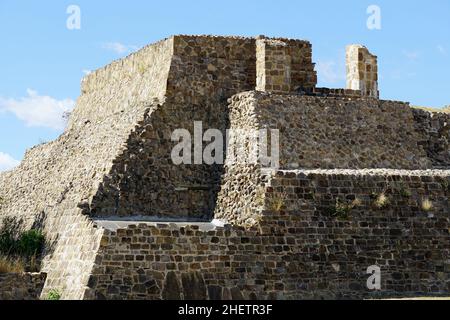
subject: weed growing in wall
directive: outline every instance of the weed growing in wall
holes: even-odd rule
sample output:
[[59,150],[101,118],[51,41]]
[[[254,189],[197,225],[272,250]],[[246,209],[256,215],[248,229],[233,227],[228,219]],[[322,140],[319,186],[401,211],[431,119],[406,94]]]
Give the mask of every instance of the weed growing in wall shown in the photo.
[[46,301],[47,300],[52,301],[56,301],[61,299],[61,295],[59,291],[55,289],[53,289],[48,293]]
[[395,189],[401,197],[406,198],[410,198],[412,195],[411,191],[403,184],[405,183],[400,182],[394,187],[392,188]]
[[336,198],[335,203],[335,205],[328,208],[327,211],[328,215],[332,217],[336,218],[339,220],[346,221],[350,220],[350,214],[352,210],[356,207],[361,205],[361,200],[359,199],[358,198],[350,202],[339,199],[341,198]]
[[433,207],[434,207],[432,201],[426,198],[427,199],[423,199],[422,202],[421,207],[423,211],[428,212],[432,211]]
[[268,208],[273,211],[276,212],[280,212],[286,204],[286,201],[288,197],[286,193],[281,193],[283,194],[273,194],[271,198],[269,198],[268,204]]
[[385,192],[381,192],[376,198],[374,204],[376,208],[381,209],[388,207],[390,203],[390,201]]

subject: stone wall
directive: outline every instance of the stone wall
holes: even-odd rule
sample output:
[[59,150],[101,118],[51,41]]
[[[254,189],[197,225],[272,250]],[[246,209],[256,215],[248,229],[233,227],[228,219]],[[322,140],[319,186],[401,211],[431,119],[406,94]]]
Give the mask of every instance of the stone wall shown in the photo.
[[257,57],[257,79],[256,90],[280,93],[287,93],[291,91],[291,58],[287,44],[279,40],[267,39],[258,39],[256,43]]
[[300,91],[311,92],[317,83],[317,77],[312,60],[312,56],[311,43],[304,41],[285,39],[269,39],[262,36],[257,38],[256,43],[257,71],[257,79],[256,90],[278,93],[287,93],[295,91]]
[[77,101],[77,106],[71,116],[68,129],[83,126],[85,122],[98,123],[117,113],[130,112],[135,105],[148,104],[154,101],[161,101],[165,97],[174,49],[174,38],[172,37],[150,45],[124,58],[116,61],[86,76],[81,82],[81,95]]
[[56,141],[36,147],[29,151],[20,166],[14,170],[0,175],[0,196],[3,200],[0,209],[0,217],[13,215],[25,219],[27,229],[43,217],[44,232],[53,246],[52,251],[56,254],[44,260],[44,270],[48,272],[46,288],[68,289],[63,293],[63,298],[79,298],[83,293],[83,281],[75,283],[90,272],[89,265],[92,254],[88,251],[79,251],[88,248],[95,249],[97,243],[88,219],[82,214],[90,211],[91,198],[96,194],[100,184],[113,165],[113,160],[120,152],[126,139],[143,111],[143,107],[137,107],[128,113],[117,113],[99,123],[86,123],[81,130],[67,131]]
[[[192,164],[174,165],[171,158],[172,149],[177,143],[170,139],[175,129],[187,129],[194,139],[194,121],[202,122],[203,130],[220,129],[224,135],[228,125],[227,99],[236,93],[254,88],[256,76],[255,39],[234,37],[176,36],[172,39],[174,43],[174,53],[168,79],[166,98],[164,102],[155,107],[153,111],[145,114],[142,121],[138,122],[126,141],[124,151],[115,159],[113,167],[102,183],[90,206],[90,214],[95,217],[116,216],[146,216],[196,220],[207,220],[212,218],[221,175],[223,169],[221,165],[195,164],[192,157]],[[208,143],[202,142],[204,148]]]
[[[260,221],[251,229],[209,224],[132,223],[127,227],[113,228],[105,232],[86,297],[92,299],[257,299],[350,298],[388,297],[392,296],[445,295],[450,291],[450,266],[448,262],[450,244],[448,208],[450,175],[447,171],[331,170],[293,171],[266,172],[268,179],[264,192],[265,200]],[[368,266],[378,265],[382,272],[382,290],[377,292],[370,292],[366,286]],[[339,197],[344,204],[360,200],[345,216],[330,213]],[[389,198],[389,204],[383,207],[374,206],[374,194],[383,193]],[[425,211],[420,204],[426,197],[433,202],[432,209]],[[280,206],[274,206],[279,200],[283,201]]]
[[377,98],[379,97],[378,84],[378,70],[377,57],[371,54],[366,47],[359,45],[349,45],[346,49],[347,80],[347,89],[359,90],[365,96]]
[[45,299],[51,290],[56,290],[61,294],[61,298],[67,300],[76,300],[83,299],[90,275],[103,233],[102,229],[96,228],[91,220],[82,214],[80,209],[65,210],[57,212],[46,220],[46,237],[50,239],[47,250],[47,254],[43,262],[43,271],[47,273],[47,277],[43,291],[40,298]]
[[[360,97],[352,90],[314,89],[317,80],[311,57],[311,45],[303,40],[273,39],[285,43],[291,64],[290,81],[292,95],[276,95],[258,92],[237,93],[256,89],[256,39],[235,37],[175,36],[143,49],[87,76],[82,83],[82,92],[64,134],[54,141],[37,146],[28,151],[23,162],[15,170],[0,174],[0,217],[16,216],[25,220],[27,228],[41,222],[51,246],[44,260],[44,271],[48,273],[43,295],[53,288],[59,290],[65,299],[79,299],[93,297],[158,297],[157,287],[161,289],[165,280],[172,287],[179,280],[183,288],[207,286],[209,297],[258,297],[293,298],[310,296],[324,286],[315,271],[301,272],[297,265],[308,265],[313,256],[303,256],[310,244],[309,234],[294,230],[282,236],[275,231],[297,219],[295,215],[267,215],[266,191],[261,189],[270,177],[261,173],[258,166],[240,166],[173,165],[170,158],[172,147],[171,134],[175,128],[191,130],[194,121],[202,121],[205,129],[216,128],[224,132],[227,128],[280,129],[282,168],[375,168],[379,167],[413,169],[448,166],[447,120],[443,117],[429,118],[412,112],[407,104]],[[145,243],[160,232],[143,228],[135,236],[122,242],[123,231],[109,231],[95,225],[92,219],[132,219],[210,220],[215,211],[217,217],[247,228],[264,228],[251,230],[213,228],[211,242],[221,241],[222,247],[197,246],[190,252],[185,251],[200,242],[204,233],[183,235],[175,239],[163,231],[157,253],[149,252]],[[233,259],[211,257],[212,265],[203,265],[209,276],[197,274],[198,264],[180,265],[188,270],[188,275],[172,274],[167,259],[179,262],[180,256],[190,262],[224,251]],[[296,210],[304,217],[299,226],[316,223],[316,204],[300,202]],[[128,271],[128,261],[111,260],[114,254],[130,256],[135,254],[139,256]],[[162,259],[165,265],[140,265],[142,256],[148,263]],[[424,243],[437,246],[433,252],[446,253],[439,246],[444,242],[430,243],[426,237]],[[417,189],[427,196],[433,195],[426,184]],[[433,199],[437,209],[445,208],[443,198]],[[150,278],[140,278],[142,270],[155,278],[156,288]],[[394,211],[393,221],[403,222],[400,211]],[[443,288],[432,281],[431,292],[440,292]],[[378,254],[390,248],[381,244],[375,248]],[[385,221],[377,216],[371,223],[381,226]],[[419,220],[418,230],[424,234],[424,220]],[[435,239],[444,239],[439,228]],[[155,268],[161,268],[162,275],[153,273]],[[409,205],[406,214],[415,212]],[[183,297],[192,297],[192,293],[184,293]],[[229,106],[226,100],[234,95]],[[257,247],[249,247],[255,240]],[[318,264],[320,270],[327,268]]]
[[313,91],[314,92],[307,94],[312,96],[327,97],[334,97],[339,98],[337,97],[346,98],[362,98],[363,96],[360,90],[343,89],[327,88],[321,88],[317,87],[313,89]]
[[[315,97],[299,95],[275,95],[258,92],[246,92],[233,97],[230,104],[230,116],[232,128],[245,127],[246,118],[256,117],[254,128],[280,129],[280,167],[289,169],[302,168],[382,168],[415,169],[432,168],[432,164],[423,148],[419,143],[422,137],[416,132],[413,112],[407,103],[366,98],[330,97]],[[238,117],[235,121],[234,116]]]
[[414,118],[417,131],[420,137],[420,141],[419,143],[425,150],[435,167],[450,168],[450,115],[445,113],[433,113],[417,109],[413,109]]
[[39,300],[40,295],[43,288],[46,277],[46,273],[25,273],[17,274],[10,273],[6,274],[0,274],[0,300]]
[[82,93],[72,114],[67,129],[57,140],[37,146],[27,151],[24,159],[19,167],[12,171],[0,174],[0,196],[3,200],[0,207],[0,217],[13,215],[24,219],[28,228],[43,216],[43,227],[48,239],[52,244],[52,250],[44,261],[44,269],[48,274],[44,294],[54,288],[60,290],[64,299],[77,299],[82,298],[87,280],[98,243],[97,232],[84,214],[89,214],[92,201],[103,181],[114,165],[114,159],[124,152],[129,135],[146,114],[153,111],[164,96],[172,55],[173,41],[169,39],[156,44],[89,75],[82,83]]

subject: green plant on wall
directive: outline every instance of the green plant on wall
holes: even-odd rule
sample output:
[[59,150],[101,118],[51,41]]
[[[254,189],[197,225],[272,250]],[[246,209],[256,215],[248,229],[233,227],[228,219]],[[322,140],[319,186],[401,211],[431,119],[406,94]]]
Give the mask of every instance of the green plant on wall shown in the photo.
[[40,260],[45,244],[45,238],[41,231],[33,229],[27,231],[23,231],[23,221],[13,217],[8,217],[3,219],[0,230],[0,255],[5,260],[13,262],[19,261],[23,264],[23,268],[27,271],[34,272],[39,271]]
[[400,189],[399,192],[402,197],[407,198],[411,197],[412,195],[410,190],[406,189]]
[[7,256],[16,254],[18,249],[18,241],[22,228],[23,221],[18,219],[14,217],[7,217],[2,220],[0,231],[0,254]]
[[443,186],[444,191],[450,191],[450,183],[448,181],[444,180],[441,181],[442,188]]
[[395,188],[400,195],[401,196],[405,198],[410,198],[412,195],[411,191],[407,188],[403,182],[401,182],[397,184],[396,188]]
[[50,290],[47,296],[47,299],[45,300],[56,301],[61,299],[61,295],[59,291],[55,289],[51,289],[53,290]]
[[41,231],[37,230],[30,230],[23,233],[20,237],[18,241],[18,251],[21,256],[30,257],[36,256],[42,252],[45,241],[45,238]]
[[356,207],[361,205],[361,200],[357,198],[351,202],[342,200],[340,198],[336,198],[335,203],[336,204],[332,206],[327,209],[327,212],[329,216],[337,218],[339,220],[346,221],[350,220],[350,214],[352,210]]

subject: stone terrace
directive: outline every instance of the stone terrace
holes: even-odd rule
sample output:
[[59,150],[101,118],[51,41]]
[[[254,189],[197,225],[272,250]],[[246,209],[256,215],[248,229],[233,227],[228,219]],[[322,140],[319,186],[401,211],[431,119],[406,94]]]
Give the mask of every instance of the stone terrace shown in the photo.
[[[347,88],[337,89],[319,88],[309,41],[260,36],[256,38],[179,35],[160,41],[94,72],[82,80],[81,93],[64,134],[56,140],[30,149],[20,167],[0,175],[0,217],[16,216],[24,219],[28,226],[42,220],[46,234],[55,249],[44,258],[44,271],[48,274],[41,297],[53,289],[60,291],[63,299],[254,299],[357,298],[429,295],[448,295],[450,288],[449,249],[450,115],[412,110],[408,103],[380,100],[378,89],[378,59],[363,46],[353,45],[347,48]],[[280,130],[281,154],[280,170],[265,171],[258,165],[174,165],[171,159],[173,129],[192,130],[194,121],[202,121],[204,130],[214,128],[223,132],[235,128]],[[382,268],[382,291],[372,292],[366,288],[367,267],[376,264]]]

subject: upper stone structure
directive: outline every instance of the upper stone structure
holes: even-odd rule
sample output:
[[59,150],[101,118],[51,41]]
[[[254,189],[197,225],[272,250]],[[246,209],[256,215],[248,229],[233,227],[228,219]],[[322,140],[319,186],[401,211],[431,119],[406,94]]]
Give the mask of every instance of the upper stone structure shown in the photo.
[[[43,271],[48,273],[43,295],[55,288],[67,299],[113,298],[118,299],[168,299],[172,298],[213,299],[287,299],[307,297],[368,297],[365,274],[369,265],[379,264],[384,271],[385,293],[426,291],[437,294],[448,291],[448,273],[450,170],[450,115],[413,110],[406,102],[378,100],[376,59],[363,46],[349,47],[347,56],[349,85],[347,89],[318,88],[310,42],[299,40],[261,37],[257,38],[179,35],[160,41],[94,72],[83,79],[80,95],[65,132],[56,140],[28,150],[22,163],[13,171],[0,173],[0,217],[15,216],[24,219],[28,226],[41,224],[52,246],[45,257]],[[203,130],[218,129],[225,137],[227,129],[278,129],[280,137],[280,168],[267,171],[257,165],[232,163],[175,165],[171,159],[173,130],[185,129],[194,134],[194,122],[202,121]],[[376,205],[376,197],[386,196],[391,202]],[[422,276],[425,264],[430,271],[425,283]],[[426,210],[422,206],[426,199],[434,204]]]
[[371,54],[366,47],[359,45],[349,45],[346,49],[347,80],[347,89],[350,89],[360,91],[363,96],[378,98],[379,97],[378,84],[378,70],[377,57]]
[[256,90],[278,93],[286,93],[295,92],[301,90],[308,92],[312,92],[317,83],[317,77],[312,60],[312,53],[311,44],[306,41],[281,39],[269,39],[263,36],[259,36],[256,41],[256,65],[257,77]]

